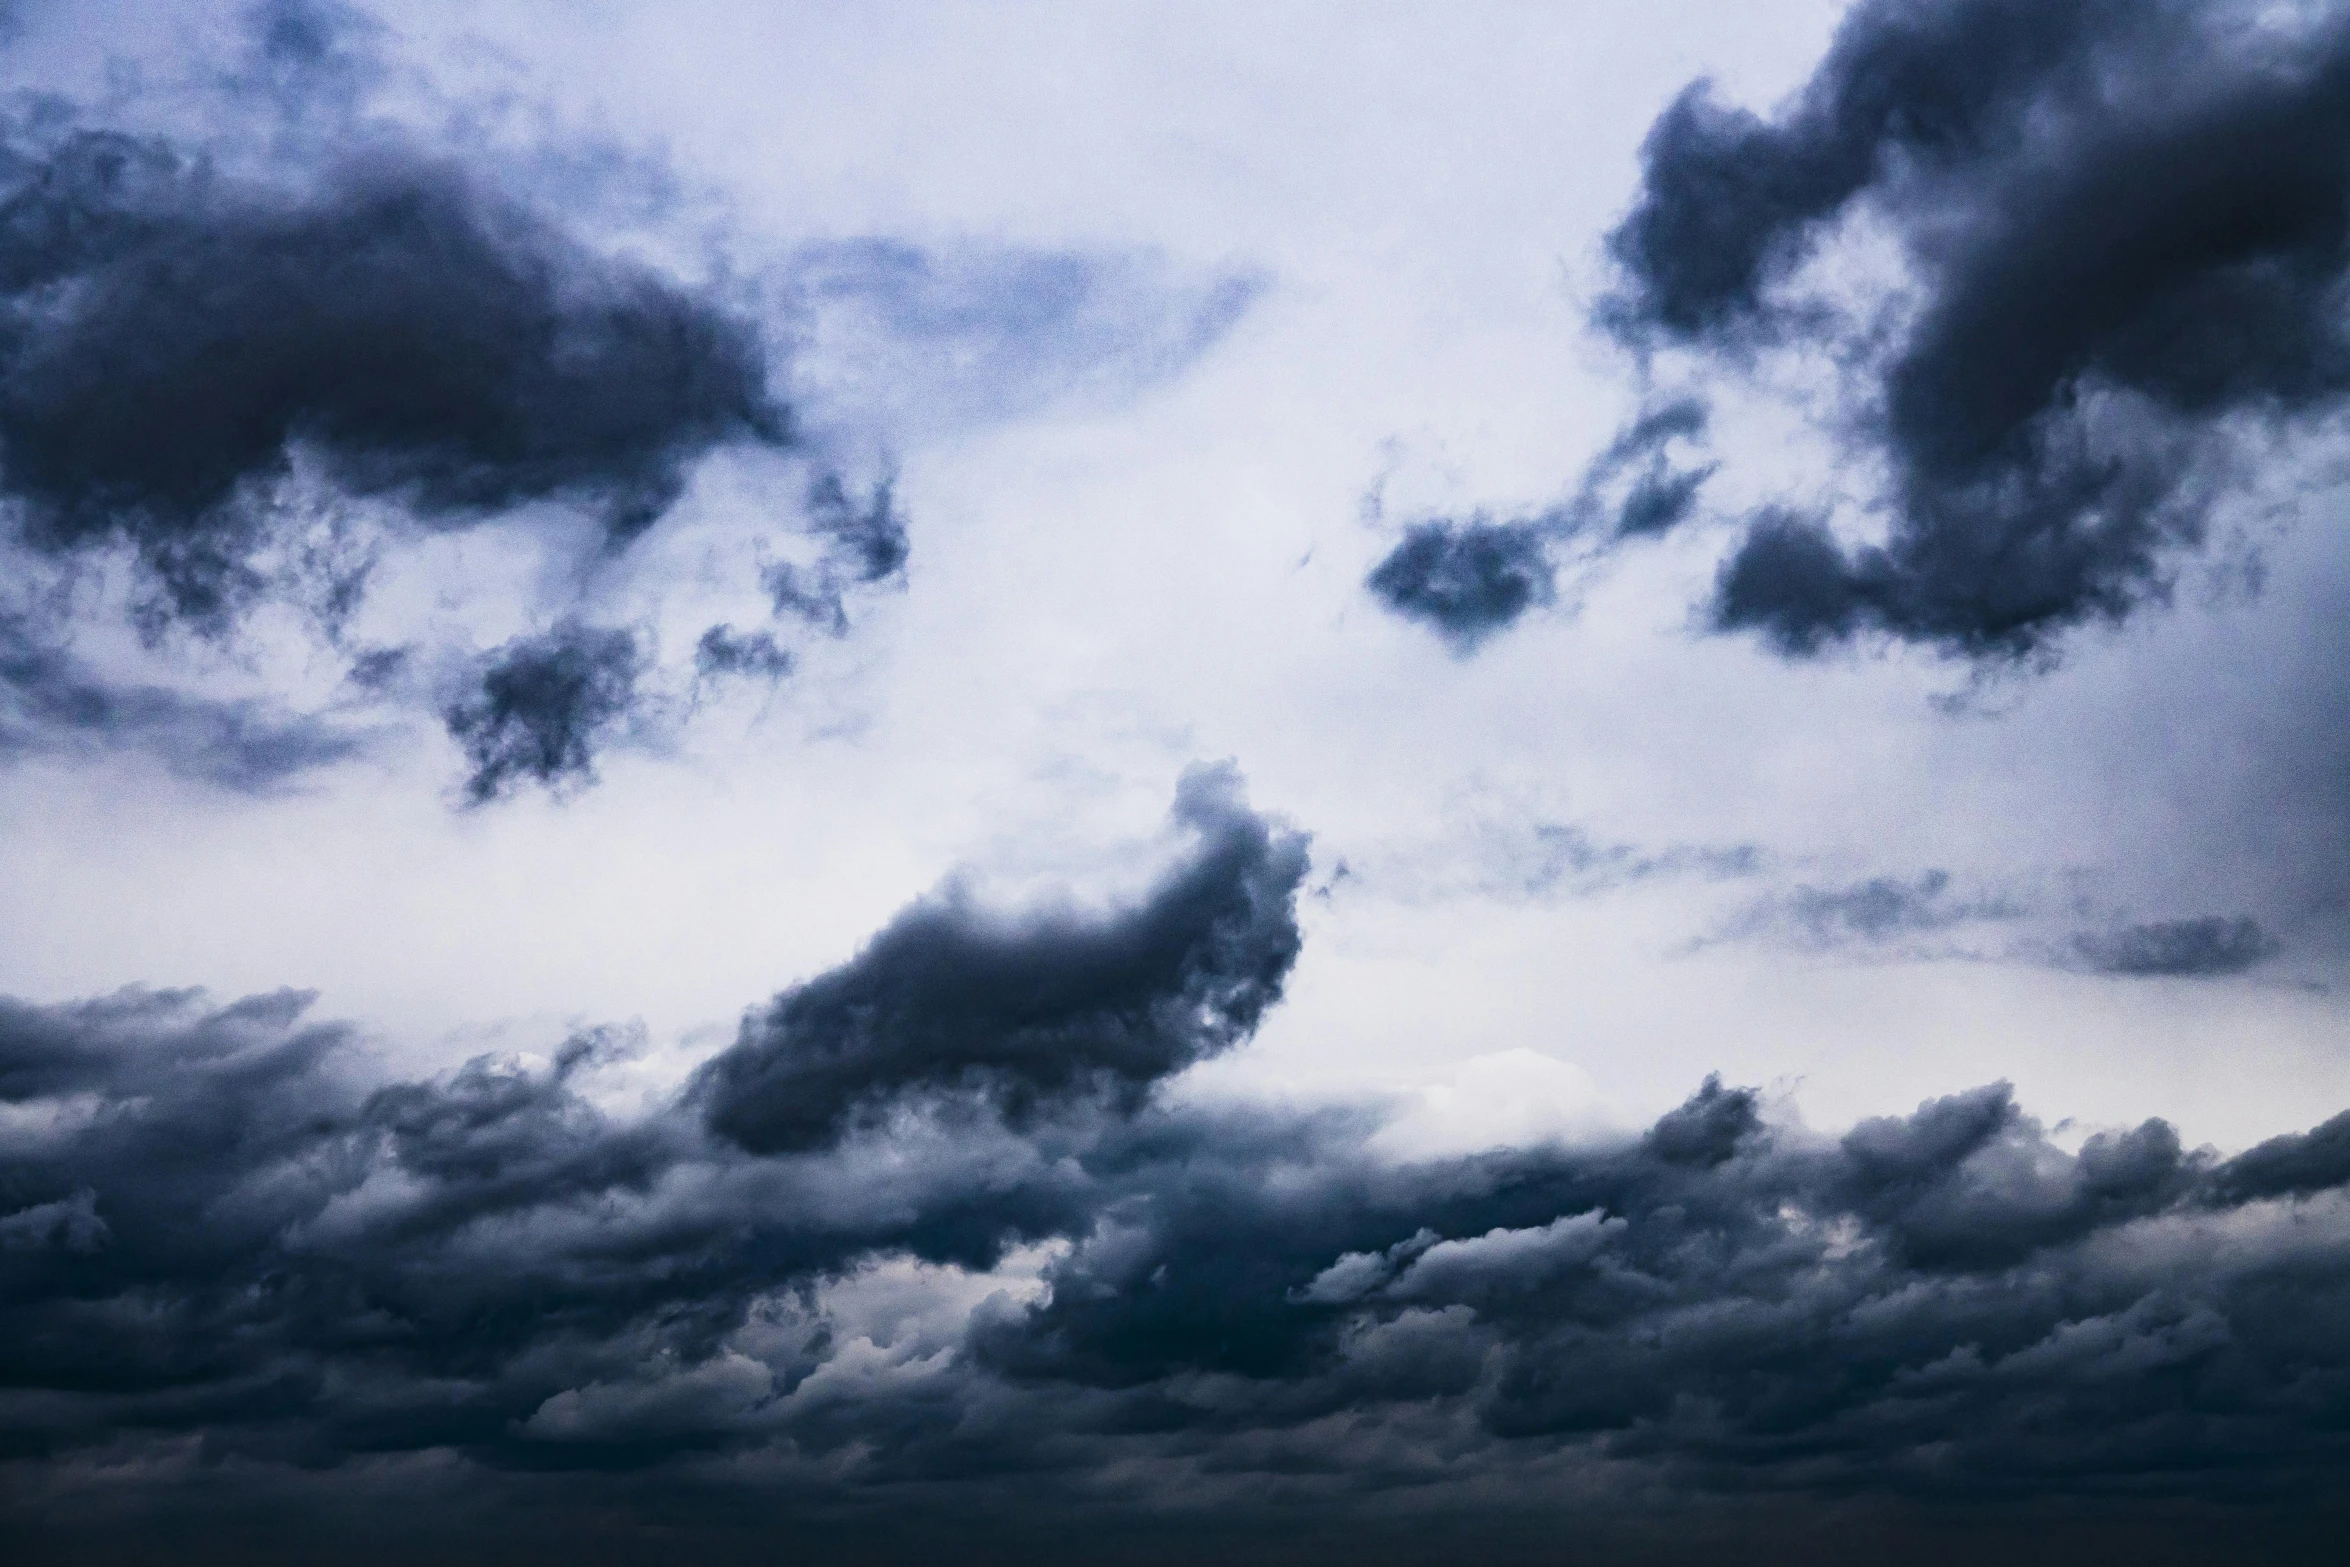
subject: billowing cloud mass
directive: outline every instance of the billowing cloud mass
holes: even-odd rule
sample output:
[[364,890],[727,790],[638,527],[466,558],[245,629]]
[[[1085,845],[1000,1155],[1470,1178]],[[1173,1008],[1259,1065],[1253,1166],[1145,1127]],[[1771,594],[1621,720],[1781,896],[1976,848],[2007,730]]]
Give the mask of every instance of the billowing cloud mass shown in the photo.
[[2349,1456],[2350,1328],[2335,1306],[2350,1275],[2350,1114],[2227,1159],[2187,1149],[2161,1120],[2060,1145],[1997,1084],[1824,1138],[1772,1120],[1755,1094],[1712,1082],[1636,1138],[1399,1163],[1371,1152],[1376,1114],[1194,1105],[1154,1086],[1253,1033],[1295,959],[1303,840],[1247,809],[1228,770],[1201,770],[1177,798],[1185,855],[1127,910],[1002,926],[950,894],[910,909],[845,966],[783,993],[677,1094],[631,1113],[599,1085],[629,1054],[625,1034],[582,1032],[539,1066],[483,1058],[436,1080],[372,1084],[346,1027],[304,1021],[310,998],[288,991],[217,1008],[192,993],[135,991],[67,1005],[0,1004],[0,1405],[11,1506],[56,1528],[57,1476],[150,1473],[140,1505],[172,1505],[172,1454],[191,1436],[220,1468],[200,1506],[231,1507],[238,1489],[363,1497],[400,1455],[443,1454],[437,1482],[492,1495],[533,1475],[658,1476],[739,1507],[761,1493],[852,1513],[919,1487],[950,1515],[966,1488],[1029,1499],[1039,1526],[1113,1498],[1170,1520],[1261,1520],[1272,1476],[1319,1476],[1282,1504],[1337,1525],[1363,1497],[1422,1516],[1463,1504],[1486,1479],[1544,1471],[1621,1518],[1660,1480],[1725,1507],[1744,1497],[2259,1500],[2284,1517],[2322,1507]]
[[[1725,104],[1704,81],[1686,90],[1648,133],[1638,202],[1609,241],[1626,281],[1604,316],[1634,344],[1691,346],[1735,359],[1849,330],[1844,356],[1870,365],[1863,404],[1849,413],[1883,458],[1880,541],[1848,540],[1825,511],[1785,507],[1757,517],[1721,575],[1715,618],[1797,654],[1873,631],[1975,657],[2035,654],[2069,626],[2120,618],[2167,591],[2182,556],[2205,539],[2248,443],[2284,437],[2335,415],[2350,389],[2344,298],[2350,263],[2350,36],[2333,7],[2275,8],[2162,0],[1869,0],[1851,12],[1812,79],[1771,118]],[[1898,240],[1912,290],[1889,348],[1872,349],[1885,300],[1821,294],[1804,270],[1862,222]]]

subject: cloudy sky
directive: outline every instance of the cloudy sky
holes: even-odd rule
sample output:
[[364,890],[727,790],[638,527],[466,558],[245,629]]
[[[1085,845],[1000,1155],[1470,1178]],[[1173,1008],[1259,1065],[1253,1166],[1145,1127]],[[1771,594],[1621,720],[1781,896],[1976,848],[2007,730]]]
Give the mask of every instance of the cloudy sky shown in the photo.
[[1568,1538],[1598,1562],[1825,1559],[2322,1559],[2350,1461],[2350,10],[2312,0],[1694,0],[1525,4],[220,3],[26,0],[5,8],[0,109],[0,1539],[25,1560],[1030,1560],[1546,1560]]

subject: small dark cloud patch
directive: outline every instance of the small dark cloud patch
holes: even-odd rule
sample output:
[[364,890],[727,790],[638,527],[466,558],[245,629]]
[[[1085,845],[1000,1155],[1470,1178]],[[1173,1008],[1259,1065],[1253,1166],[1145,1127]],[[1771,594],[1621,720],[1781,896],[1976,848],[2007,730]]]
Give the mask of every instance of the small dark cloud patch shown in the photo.
[[1976,922],[2014,919],[2024,912],[2020,906],[1998,895],[1962,895],[1947,870],[1929,869],[1909,878],[1883,875],[1827,886],[1806,884],[1766,897],[1740,913],[1726,928],[1721,939],[1774,938],[1822,951],[1848,947],[1881,947],[1945,932]]
[[821,546],[821,555],[812,563],[778,562],[765,567],[760,578],[777,619],[797,620],[839,637],[848,631],[848,599],[851,592],[901,579],[910,551],[906,520],[896,504],[894,482],[884,478],[861,499],[853,495],[839,472],[824,469],[812,479],[805,500],[809,529]]
[[1304,838],[1279,830],[1246,808],[1235,772],[1195,769],[1178,790],[1174,821],[1197,839],[1190,854],[1134,908],[1107,920],[1052,918],[1005,928],[953,896],[906,911],[849,965],[785,993],[746,1021],[737,1043],[704,1070],[699,1089],[715,1131],[757,1153],[821,1147],[858,1118],[871,1119],[908,1100],[946,1093],[983,1099],[1018,1120],[1041,1106],[1096,1096],[1129,1103],[1157,1081],[1248,1038],[1280,993],[1300,946],[1294,902],[1308,863]]
[[1883,876],[1836,888],[1798,887],[1787,897],[1786,905],[1789,916],[1806,937],[1823,944],[1853,939],[1879,941],[1898,935],[1942,929],[1968,916],[1966,910],[1953,904],[1948,895],[1952,878],[1937,868],[1908,881]]
[[724,623],[707,628],[696,643],[695,670],[704,680],[733,676],[747,676],[774,681],[789,675],[795,663],[791,654],[768,632],[737,633],[731,625]]
[[1654,536],[1666,532],[1693,514],[1700,491],[1714,469],[1669,470],[1660,464],[1638,476],[1624,498],[1618,517],[1617,532],[1624,537]]
[[1428,624],[1460,652],[1469,652],[1528,613],[1554,601],[1563,555],[1579,543],[1587,554],[1613,541],[1661,536],[1694,514],[1702,489],[1718,465],[1694,463],[1672,445],[1701,439],[1710,416],[1704,402],[1680,397],[1642,411],[1589,463],[1569,500],[1539,514],[1498,522],[1480,515],[1465,522],[1441,518],[1413,524],[1367,577],[1365,586],[1394,613]]
[[1642,412],[1588,465],[1572,509],[1587,523],[1621,538],[1660,536],[1694,514],[1702,488],[1718,469],[1718,464],[1694,462],[1675,454],[1672,443],[1695,443],[1704,437],[1711,412],[1702,400],[1685,396],[1664,401]]
[[[1702,81],[1678,98],[1649,132],[1638,200],[1608,242],[1625,281],[1601,319],[1641,349],[1684,345],[1740,362],[1789,342],[1822,345],[1864,370],[1870,392],[1844,421],[1874,439],[1890,477],[1881,542],[1849,543],[1820,518],[1771,511],[1756,518],[1724,571],[1714,616],[1797,656],[1873,631],[1981,660],[2034,656],[2072,626],[2121,619],[2163,596],[2237,474],[2231,458],[2243,438],[2281,436],[2337,416],[2350,392],[2350,341],[2340,303],[2350,275],[2350,29],[2330,9],[2256,22],[2232,7],[2088,0],[1869,0],[1852,10],[1810,81],[1771,119],[1723,104]],[[1853,311],[1792,292],[1799,270],[1833,244],[1837,226],[1864,208],[1903,244],[1916,295],[1888,347],[1875,347],[1880,300]]]
[[443,711],[444,723],[465,754],[469,770],[463,788],[469,804],[487,804],[529,781],[555,790],[594,781],[596,751],[624,726],[636,708],[643,658],[635,635],[626,629],[594,627],[570,619],[540,634],[516,638],[483,658],[473,676],[474,688]]
[[2115,931],[2077,935],[2072,950],[2082,965],[2096,972],[2129,977],[2199,977],[2241,974],[2265,962],[2282,950],[2279,941],[2251,917],[2205,917],[2135,924]]
[[1501,522],[1478,519],[1463,523],[1435,521],[1413,525],[1366,579],[1366,586],[1395,613],[1428,624],[1461,651],[1468,651],[1536,606],[1550,601],[1554,590],[1554,568],[1547,553],[1551,526],[1542,520]]

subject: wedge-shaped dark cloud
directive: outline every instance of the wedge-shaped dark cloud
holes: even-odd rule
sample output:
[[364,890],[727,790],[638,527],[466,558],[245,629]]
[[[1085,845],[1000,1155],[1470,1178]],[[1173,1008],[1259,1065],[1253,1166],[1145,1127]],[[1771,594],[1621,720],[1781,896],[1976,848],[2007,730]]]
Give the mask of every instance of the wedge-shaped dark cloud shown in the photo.
[[609,738],[622,731],[637,708],[644,660],[634,633],[622,628],[599,628],[568,619],[544,633],[516,638],[480,660],[471,689],[444,711],[445,724],[468,760],[465,797],[474,804],[486,803],[529,781],[554,789],[594,781],[596,753]]
[[[1604,317],[1636,343],[1685,343],[1741,359],[1781,343],[1826,339],[1840,357],[1874,365],[1873,393],[1850,421],[1874,436],[1890,476],[1879,543],[1845,543],[1825,516],[1781,510],[1759,518],[1724,570],[1715,614],[1723,628],[1753,629],[1792,654],[1875,630],[1969,656],[2014,657],[2085,621],[2118,619],[2166,590],[2179,558],[2203,539],[2242,438],[2283,434],[2339,412],[2350,382],[2343,298],[2350,274],[2350,37],[2332,7],[2291,15],[2238,5],[2080,0],[1869,0],[1852,11],[1812,79],[1771,119],[1722,104],[1702,81],[1683,93],[1648,135],[1639,200],[1609,241],[1627,281]],[[1862,213],[1902,242],[1916,294],[1889,350],[1870,348],[1881,299],[1824,303],[1790,293],[1791,279]]]
[[2099,972],[2137,977],[2233,975],[2250,970],[2279,953],[2282,945],[2252,917],[2206,916],[2196,918],[2135,924],[2110,932],[2084,933],[2074,938],[2074,952],[2084,965]]
[[23,508],[25,538],[52,553],[120,539],[136,548],[174,614],[217,627],[256,589],[252,559],[273,524],[267,491],[305,461],[345,495],[386,498],[431,525],[461,525],[532,502],[561,501],[591,509],[616,543],[642,532],[678,497],[693,459],[725,441],[784,444],[789,431],[753,328],[651,270],[599,255],[447,165],[384,153],[278,186],[240,185],[158,141],[77,130],[45,146],[14,148],[0,179],[0,484]]
[[18,620],[0,612],[0,756],[130,752],[148,755],[172,772],[236,790],[261,791],[285,784],[305,773],[360,754],[368,745],[367,734],[328,720],[285,713],[260,700],[211,698],[161,686],[120,683],[107,679]]
[[852,1121],[924,1095],[976,1096],[1020,1121],[1057,1102],[1097,1097],[1128,1104],[1152,1084],[1247,1038],[1276,1000],[1300,948],[1294,901],[1307,867],[1305,841],[1248,811],[1232,769],[1194,769],[1178,789],[1174,822],[1197,839],[1190,852],[1137,906],[1105,919],[1058,917],[1007,926],[968,906],[957,892],[907,911],[849,965],[785,993],[746,1021],[738,1042],[706,1067],[698,1088],[714,1131],[758,1154],[805,1149],[835,1141]]

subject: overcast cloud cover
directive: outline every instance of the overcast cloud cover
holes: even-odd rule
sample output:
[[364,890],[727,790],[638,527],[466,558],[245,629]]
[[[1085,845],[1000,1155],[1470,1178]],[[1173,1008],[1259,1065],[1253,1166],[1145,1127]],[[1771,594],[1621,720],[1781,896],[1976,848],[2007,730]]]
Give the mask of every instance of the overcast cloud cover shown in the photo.
[[1669,5],[407,5],[20,0],[0,41],[0,1537],[10,1561],[1310,1561],[2330,1561],[2350,1514],[2350,549],[2350,11],[2223,0],[1691,0]]

